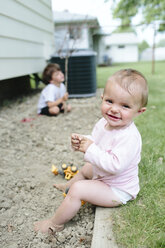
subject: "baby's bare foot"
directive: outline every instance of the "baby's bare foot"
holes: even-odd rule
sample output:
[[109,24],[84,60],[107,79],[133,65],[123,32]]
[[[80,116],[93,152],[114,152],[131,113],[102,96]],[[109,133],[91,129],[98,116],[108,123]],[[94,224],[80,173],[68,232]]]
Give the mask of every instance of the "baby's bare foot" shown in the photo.
[[68,187],[69,186],[65,183],[66,184],[54,184],[53,186],[59,190],[65,192],[65,191]]
[[35,223],[34,225],[34,229],[36,232],[40,232],[39,231],[43,233],[48,233],[49,232],[49,228],[53,226],[53,224],[51,220],[49,219],[41,221]]
[[55,232],[62,231],[64,229],[64,225],[60,225],[52,224],[54,223],[50,220],[52,219],[48,219],[46,220],[40,221],[35,223],[34,225],[34,229],[36,232],[40,232],[39,231],[43,233],[55,234]]

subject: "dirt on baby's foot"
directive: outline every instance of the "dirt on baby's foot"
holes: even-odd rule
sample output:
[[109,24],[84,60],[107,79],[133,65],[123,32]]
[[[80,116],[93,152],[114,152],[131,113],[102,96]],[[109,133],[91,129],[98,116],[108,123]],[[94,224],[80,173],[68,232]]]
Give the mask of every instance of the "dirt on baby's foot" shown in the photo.
[[50,219],[46,219],[48,220],[37,221],[39,222],[34,223],[34,229],[36,232],[40,232],[39,231],[43,233],[48,233],[49,231],[49,229],[52,225],[53,227],[53,224]]
[[58,232],[63,230],[64,229],[64,225],[57,225],[52,223],[51,219],[46,219],[48,220],[45,220],[34,223],[34,229],[36,232],[47,233],[51,234],[55,234],[55,232]]

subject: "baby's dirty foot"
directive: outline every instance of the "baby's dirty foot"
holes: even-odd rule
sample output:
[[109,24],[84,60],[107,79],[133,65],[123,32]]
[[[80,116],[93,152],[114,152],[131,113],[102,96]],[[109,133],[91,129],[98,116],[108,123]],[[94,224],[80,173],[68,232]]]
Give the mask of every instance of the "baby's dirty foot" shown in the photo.
[[67,184],[54,184],[53,187],[54,187],[61,191],[66,192],[64,191],[68,188]]
[[46,220],[45,220],[37,222],[34,224],[34,229],[36,232],[40,232],[39,231],[43,233],[48,233],[49,231],[49,229],[52,225],[53,227],[53,224],[50,219]]
[[55,234],[55,232],[58,232],[63,230],[64,229],[64,225],[60,225],[52,224],[54,223],[50,220],[52,219],[47,219],[49,220],[45,220],[37,222],[34,225],[34,229],[36,232],[40,232],[39,231],[43,233]]

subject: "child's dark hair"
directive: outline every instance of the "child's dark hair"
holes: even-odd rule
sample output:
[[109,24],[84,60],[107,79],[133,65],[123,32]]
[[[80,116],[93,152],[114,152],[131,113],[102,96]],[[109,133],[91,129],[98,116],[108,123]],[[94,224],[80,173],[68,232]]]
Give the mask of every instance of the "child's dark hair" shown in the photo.
[[44,70],[42,75],[42,79],[43,81],[46,85],[49,84],[52,79],[52,74],[57,71],[61,71],[60,65],[55,63],[51,63],[47,65]]

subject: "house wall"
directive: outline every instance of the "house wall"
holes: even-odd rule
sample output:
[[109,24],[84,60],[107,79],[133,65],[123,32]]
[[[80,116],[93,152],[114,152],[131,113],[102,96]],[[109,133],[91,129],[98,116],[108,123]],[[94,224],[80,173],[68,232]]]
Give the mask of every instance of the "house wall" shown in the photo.
[[119,63],[126,62],[137,62],[138,60],[138,49],[137,45],[124,45],[124,48],[119,48],[118,45],[113,45],[108,49],[106,51],[107,55],[108,55],[112,62],[112,63],[116,63],[121,62]]
[[[155,48],[155,60],[158,61],[165,60],[165,47],[157,47],[159,48]],[[143,61],[151,61],[152,59],[152,48],[148,48],[144,50],[140,55],[140,60]]]
[[89,48],[89,40],[88,33],[88,29],[87,27],[83,27],[81,30],[81,37],[79,39],[73,40],[75,39],[70,39],[69,42],[69,46],[72,50],[72,48],[75,49],[73,48],[78,49],[85,49]]
[[54,51],[54,41],[53,32],[54,34],[53,20],[51,6],[51,0],[7,0],[3,1],[0,1],[0,65],[0,80],[12,78],[21,76],[42,71],[45,65],[46,61]]
[[60,51],[58,50],[71,49],[87,49],[91,46],[90,45],[88,30],[87,26],[83,26],[79,25],[80,31],[81,29],[80,34],[81,32],[80,38],[73,39],[69,37],[69,25],[68,24],[64,25],[59,25],[61,26],[55,25],[55,42],[56,52]]
[[98,40],[98,46],[97,59],[97,63],[98,65],[103,64],[104,64],[104,56],[108,54],[107,53],[105,46],[105,41],[104,37],[100,38]]

